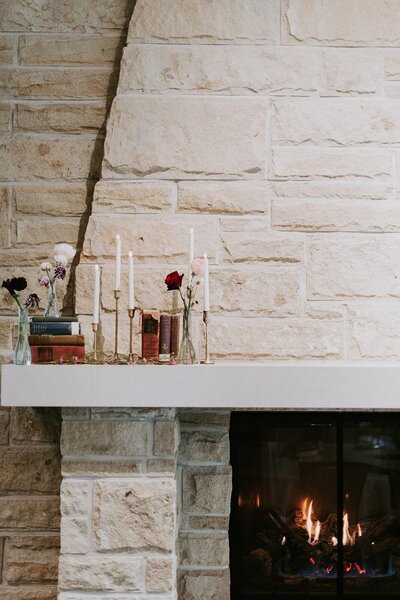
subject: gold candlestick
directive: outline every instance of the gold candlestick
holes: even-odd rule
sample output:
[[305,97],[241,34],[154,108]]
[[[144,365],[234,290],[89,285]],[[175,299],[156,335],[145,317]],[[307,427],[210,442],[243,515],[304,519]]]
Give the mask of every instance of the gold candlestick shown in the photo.
[[93,346],[94,360],[96,363],[98,359],[97,350],[97,337],[98,323],[92,323],[93,339]]
[[208,329],[209,317],[208,315],[209,311],[203,311],[203,321],[205,325],[205,360],[201,361],[201,365],[202,364],[208,365],[215,364],[214,361],[210,360],[209,354],[208,341]]
[[135,309],[128,308],[128,314],[130,322],[129,346],[129,362],[132,363],[134,362],[133,347],[133,321],[135,314]]
[[120,291],[121,290],[118,289],[114,290],[115,306],[115,335],[114,356],[114,360],[118,360],[119,356],[118,349],[118,344],[119,322],[119,307]]

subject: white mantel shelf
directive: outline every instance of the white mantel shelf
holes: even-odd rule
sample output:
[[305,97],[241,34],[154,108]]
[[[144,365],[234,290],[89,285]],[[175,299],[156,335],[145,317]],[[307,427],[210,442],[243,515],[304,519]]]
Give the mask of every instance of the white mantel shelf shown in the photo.
[[219,362],[214,365],[176,366],[137,365],[133,366],[98,365],[38,365],[26,366],[2,365],[1,406],[68,407],[193,407],[248,408],[315,410],[400,410],[400,362],[361,363],[333,362]]

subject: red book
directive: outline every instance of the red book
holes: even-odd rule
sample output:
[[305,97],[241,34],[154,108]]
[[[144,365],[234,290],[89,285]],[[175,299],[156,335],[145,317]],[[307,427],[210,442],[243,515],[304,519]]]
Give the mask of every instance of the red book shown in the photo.
[[159,351],[159,362],[169,362],[171,355],[171,314],[161,314],[160,319],[160,328]]
[[146,359],[158,359],[159,353],[160,316],[160,312],[156,310],[154,311],[143,311],[142,316],[142,357]]
[[36,346],[31,346],[32,362],[34,364],[53,362],[70,362],[84,358],[85,354],[85,346],[53,346],[49,345],[41,346]]

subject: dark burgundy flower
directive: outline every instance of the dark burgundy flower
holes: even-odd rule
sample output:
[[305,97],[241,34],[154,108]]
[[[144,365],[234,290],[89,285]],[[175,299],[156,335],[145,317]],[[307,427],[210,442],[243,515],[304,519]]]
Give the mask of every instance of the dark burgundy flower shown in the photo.
[[14,296],[16,292],[22,291],[22,290],[26,289],[27,285],[27,280],[23,277],[14,277],[10,279],[8,279],[3,281],[2,286],[4,288],[12,295]]
[[55,278],[58,279],[64,279],[66,274],[66,270],[64,266],[60,263],[57,263],[56,267],[55,268]]
[[38,295],[34,293],[29,295],[28,295],[25,301],[25,306],[28,308],[38,308],[39,306],[40,299]]
[[183,274],[181,275],[176,271],[174,271],[167,275],[165,280],[166,286],[167,284],[168,291],[179,290],[182,284]]

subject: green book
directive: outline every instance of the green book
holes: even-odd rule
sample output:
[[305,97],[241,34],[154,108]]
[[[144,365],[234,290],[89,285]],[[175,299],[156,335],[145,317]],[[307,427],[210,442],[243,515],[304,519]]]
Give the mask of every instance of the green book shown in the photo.
[[47,323],[45,322],[50,322],[54,323],[59,322],[61,323],[66,322],[77,322],[78,318],[74,316],[56,317],[45,317],[35,316],[31,318],[32,323],[33,322],[38,322],[38,323],[42,322]]

